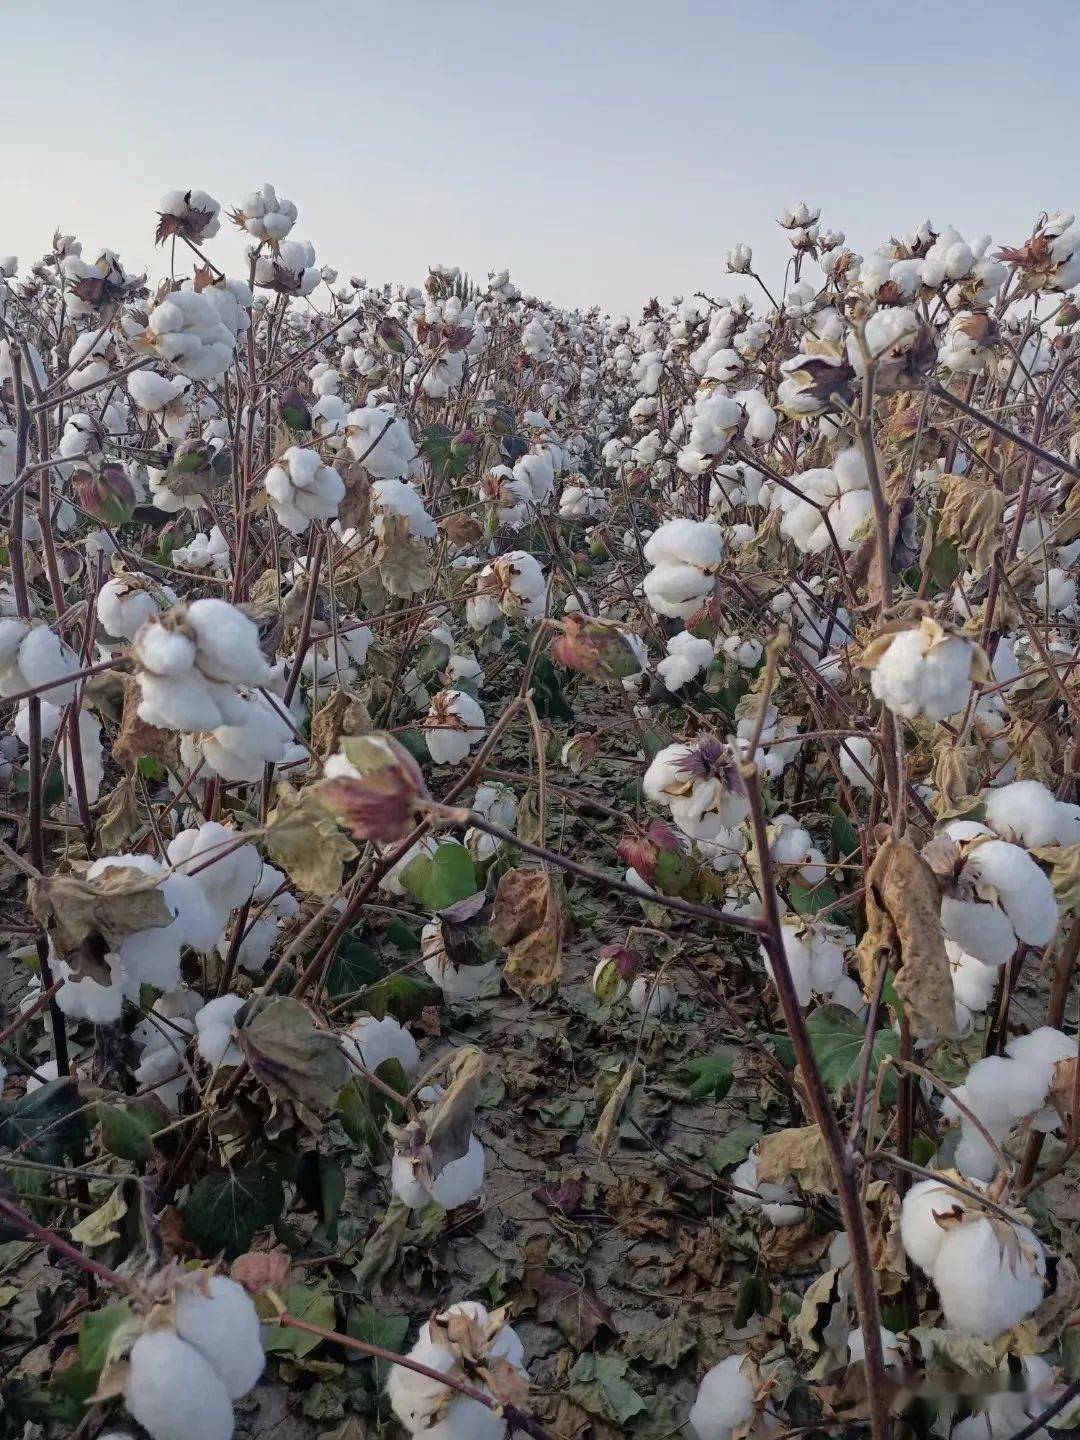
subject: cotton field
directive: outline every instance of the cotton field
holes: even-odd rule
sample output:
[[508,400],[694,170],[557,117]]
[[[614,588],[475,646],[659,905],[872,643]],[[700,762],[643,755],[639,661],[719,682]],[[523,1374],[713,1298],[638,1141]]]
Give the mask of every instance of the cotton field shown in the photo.
[[[799,200],[777,218],[787,262],[759,269],[753,236],[731,237],[706,291],[650,301],[637,318],[547,304],[521,276],[435,264],[412,283],[369,281],[327,265],[298,193],[209,194],[193,171],[144,207],[152,274],[58,231],[41,254],[0,257],[0,924],[7,952],[0,1026],[0,1438],[226,1440],[234,1434],[441,1440],[838,1436],[1029,1440],[1080,1424],[1077,958],[1080,953],[1080,225],[1059,210],[995,239],[927,219],[860,253],[833,216]],[[228,235],[243,237],[240,270],[223,258]]]

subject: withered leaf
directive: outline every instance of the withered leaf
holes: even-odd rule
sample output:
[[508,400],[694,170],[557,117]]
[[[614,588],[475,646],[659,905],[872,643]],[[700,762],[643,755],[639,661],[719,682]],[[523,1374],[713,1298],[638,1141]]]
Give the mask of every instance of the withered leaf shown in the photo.
[[321,772],[322,765],[329,755],[338,751],[341,736],[358,736],[370,733],[373,727],[370,716],[362,700],[339,687],[313,716],[311,723],[311,753],[309,769],[313,774]]
[[1066,1138],[1071,1142],[1076,1139],[1077,1116],[1075,1112],[1077,1094],[1080,1087],[1080,1059],[1073,1057],[1055,1062],[1049,1094],[1049,1101],[1060,1117]]
[[593,1135],[593,1140],[600,1155],[606,1157],[611,1145],[632,1086],[635,1068],[634,1064],[627,1064],[604,1107]]
[[969,567],[978,575],[986,574],[1004,541],[1003,519],[1005,503],[1005,494],[991,483],[975,475],[946,474],[941,477],[940,488],[945,500],[941,508],[939,530],[942,535],[956,540]]
[[890,957],[896,966],[895,990],[904,1003],[915,1039],[934,1038],[952,1032],[956,1020],[952,978],[940,922],[940,887],[932,870],[906,839],[888,836],[878,851],[867,874],[866,895],[867,928],[857,950],[863,988],[871,994],[882,957]]
[[567,922],[564,888],[560,877],[544,870],[519,868],[507,871],[501,879],[494,903],[490,926],[492,939],[508,951],[503,977],[509,987],[526,1000],[560,980],[563,972],[563,944]]
[[835,1178],[820,1128],[816,1125],[787,1129],[762,1137],[758,1144],[758,1177],[761,1182],[782,1183],[786,1176],[794,1177],[801,1189],[808,1193],[835,1194]]
[[141,699],[141,691],[137,680],[130,676],[123,676],[124,696],[120,731],[113,745],[113,756],[128,772],[134,772],[141,757],[150,757],[166,767],[176,769],[179,764],[179,736],[177,732],[165,730],[148,724],[139,718],[137,712]]
[[159,879],[128,867],[109,867],[93,881],[85,878],[89,866],[78,862],[67,875],[41,876],[29,883],[29,904],[35,917],[49,933],[56,952],[65,960],[76,977],[88,976],[103,984],[111,984],[111,973],[104,956],[119,949],[122,938],[136,932],[170,925],[174,919],[162,892]]
[[339,1095],[351,1076],[350,1066],[333,1032],[319,1028],[312,1012],[299,1000],[289,997],[272,999],[238,1031],[240,1047],[254,1075],[275,1097],[293,1102],[317,1114],[334,1109]]
[[886,1296],[898,1294],[907,1275],[906,1255],[901,1241],[899,1224],[900,1200],[895,1188],[887,1181],[873,1181],[867,1188],[865,1205],[872,1263],[879,1292]]
[[383,529],[376,550],[376,563],[382,585],[391,595],[406,599],[428,587],[431,582],[431,564],[428,544],[411,538],[409,518],[394,514],[384,514]]
[[266,835],[266,846],[271,859],[281,866],[301,889],[320,895],[334,895],[341,889],[343,867],[360,853],[353,844],[341,831],[333,815],[310,790],[295,790],[283,783],[277,789],[277,807],[269,814]]
[[103,797],[93,808],[101,848],[106,853],[117,853],[139,829],[142,822],[136,796],[135,777],[130,775],[121,780],[111,793]]
[[432,1106],[425,1119],[425,1137],[431,1156],[432,1174],[437,1177],[446,1166],[466,1154],[472,1134],[476,1109],[485,1063],[483,1054],[472,1046],[464,1046],[454,1053],[445,1094]]

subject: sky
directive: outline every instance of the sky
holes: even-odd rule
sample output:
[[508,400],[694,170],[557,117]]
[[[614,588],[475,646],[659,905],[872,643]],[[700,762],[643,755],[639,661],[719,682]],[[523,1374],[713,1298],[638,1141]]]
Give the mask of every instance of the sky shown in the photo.
[[[79,235],[88,254],[107,244],[134,270],[162,271],[153,243],[157,204],[166,189],[201,187],[230,208],[265,180],[300,208],[294,236],[314,243],[319,262],[374,282],[421,283],[429,263],[459,264],[476,277],[506,265],[519,288],[563,304],[636,314],[651,295],[732,294],[745,285],[724,274],[725,250],[747,240],[766,279],[781,276],[788,251],[774,217],[804,198],[861,253],[926,218],[1009,245],[1023,241],[1041,209],[1080,209],[1075,150],[1078,115],[1074,73],[1080,38],[1077,0],[748,0],[309,0],[171,0],[0,0],[0,252],[30,263],[47,248],[54,228]],[[246,273],[239,234],[223,227],[209,254],[230,273]]]

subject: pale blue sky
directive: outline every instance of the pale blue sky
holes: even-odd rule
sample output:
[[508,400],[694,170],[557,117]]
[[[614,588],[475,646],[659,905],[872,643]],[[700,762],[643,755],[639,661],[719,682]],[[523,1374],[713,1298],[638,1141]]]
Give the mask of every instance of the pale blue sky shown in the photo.
[[[787,256],[774,216],[804,197],[860,251],[925,217],[1016,244],[1041,208],[1077,208],[1075,62],[1080,49],[1078,0],[895,0],[813,0],[440,0],[264,1],[0,0],[0,252],[36,259],[57,225],[156,274],[152,241],[157,201],[166,188],[199,186],[230,206],[265,179],[300,207],[295,236],[313,241],[321,262],[376,280],[420,281],[428,262],[458,263],[477,275],[507,263],[521,289],[572,304],[635,312],[650,294],[733,291],[722,257],[732,243],[746,239],[772,274]],[[222,233],[210,252],[239,271],[240,241]]]

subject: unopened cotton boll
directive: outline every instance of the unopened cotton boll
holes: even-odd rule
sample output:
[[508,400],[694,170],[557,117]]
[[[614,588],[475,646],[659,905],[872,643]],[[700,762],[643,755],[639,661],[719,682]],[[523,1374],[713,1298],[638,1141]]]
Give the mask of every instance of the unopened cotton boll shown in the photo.
[[639,975],[634,979],[627,997],[631,1008],[648,1019],[653,1019],[668,1013],[674,1006],[677,996],[675,988],[660,981],[655,976]]
[[213,1275],[205,1282],[209,1295],[194,1287],[178,1292],[176,1308],[176,1330],[181,1339],[196,1348],[212,1367],[222,1382],[230,1399],[238,1399],[250,1391],[260,1376],[265,1364],[260,1321],[252,1298],[241,1285],[223,1275]]
[[689,1417],[689,1422],[699,1440],[730,1440],[734,1431],[750,1424],[755,1412],[754,1387],[742,1371],[743,1356],[734,1353],[708,1370],[701,1381]]
[[224,1384],[210,1363],[199,1350],[168,1329],[158,1329],[142,1334],[132,1348],[125,1390],[125,1402],[133,1417],[157,1440],[230,1440],[234,1427],[233,1406]]

